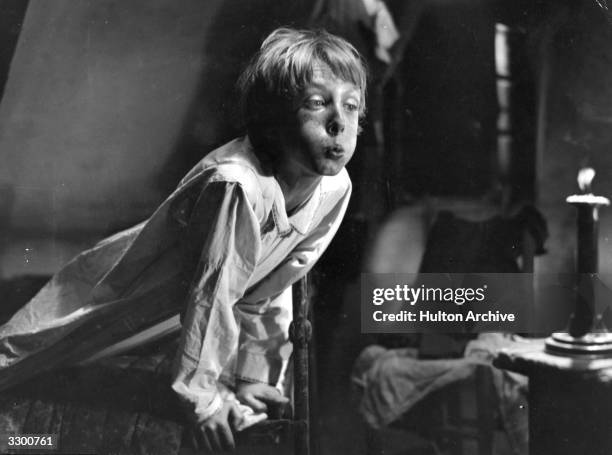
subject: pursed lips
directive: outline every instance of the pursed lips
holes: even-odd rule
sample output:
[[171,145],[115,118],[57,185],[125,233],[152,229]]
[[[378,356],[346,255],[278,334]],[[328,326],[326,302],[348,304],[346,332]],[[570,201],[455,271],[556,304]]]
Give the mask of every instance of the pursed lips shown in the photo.
[[332,145],[334,146],[329,146],[325,148],[325,152],[327,157],[334,159],[339,159],[343,157],[345,153],[344,149],[342,146],[338,145]]

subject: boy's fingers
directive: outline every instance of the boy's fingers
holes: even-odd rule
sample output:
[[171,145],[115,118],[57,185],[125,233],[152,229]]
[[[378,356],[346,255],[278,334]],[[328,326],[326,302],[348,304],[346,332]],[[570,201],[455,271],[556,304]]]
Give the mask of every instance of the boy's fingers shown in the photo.
[[222,450],[228,451],[232,451],[235,449],[235,445],[233,435],[231,430],[228,424],[223,424],[225,425],[220,425],[217,429],[217,436]]
[[268,389],[263,391],[259,395],[258,393],[258,398],[265,401],[269,403],[278,404],[285,404],[289,402],[288,398],[281,395],[279,391],[275,389]]
[[217,433],[213,428],[205,427],[205,438],[210,448],[211,452],[217,452],[222,450],[221,444],[218,437]]
[[244,418],[243,414],[238,407],[239,406],[235,404],[230,408],[229,413],[229,415],[228,420],[232,429],[235,430],[243,420]]
[[208,433],[208,428],[204,428],[201,435],[201,446],[205,449],[206,453],[213,453],[215,449],[214,448],[214,441],[212,441]]
[[261,401],[252,394],[248,393],[243,396],[243,399],[246,405],[247,405],[257,412],[263,412],[267,411],[267,405],[262,401]]

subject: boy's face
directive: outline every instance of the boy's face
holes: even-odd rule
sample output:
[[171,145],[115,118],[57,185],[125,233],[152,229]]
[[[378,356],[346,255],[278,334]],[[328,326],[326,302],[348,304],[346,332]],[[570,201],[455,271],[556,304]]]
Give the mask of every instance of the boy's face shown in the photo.
[[324,64],[314,67],[312,80],[294,100],[292,114],[286,127],[281,129],[280,137],[286,164],[301,175],[337,175],[352,157],[356,146],[361,98],[360,89],[354,85],[338,78]]

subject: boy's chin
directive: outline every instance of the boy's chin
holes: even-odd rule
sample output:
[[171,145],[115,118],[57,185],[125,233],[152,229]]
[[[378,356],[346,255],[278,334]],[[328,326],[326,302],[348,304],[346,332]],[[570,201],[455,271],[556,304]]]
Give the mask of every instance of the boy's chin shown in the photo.
[[332,166],[331,165],[327,165],[319,166],[317,170],[317,174],[321,176],[334,176],[340,173],[345,166],[344,164],[336,164]]
[[318,175],[323,176],[334,176],[340,173],[347,163],[346,160],[331,160],[326,159],[318,161],[315,165],[315,171]]

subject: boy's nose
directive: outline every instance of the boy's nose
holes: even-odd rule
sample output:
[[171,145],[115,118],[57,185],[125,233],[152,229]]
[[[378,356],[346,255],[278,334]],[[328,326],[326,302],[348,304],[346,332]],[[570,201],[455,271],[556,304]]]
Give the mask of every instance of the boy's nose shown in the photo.
[[340,113],[336,108],[328,121],[326,127],[327,133],[332,136],[336,136],[343,132],[345,128],[345,122]]

